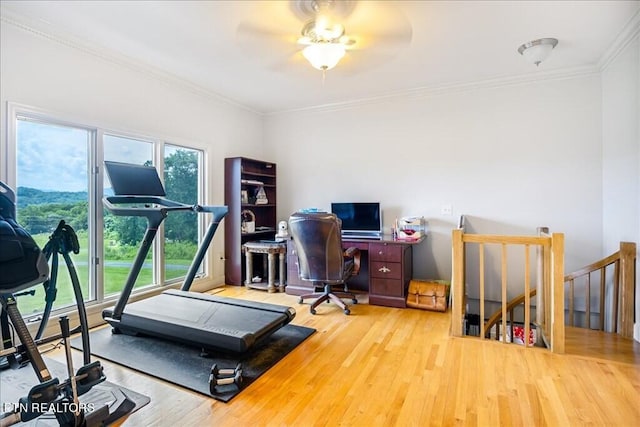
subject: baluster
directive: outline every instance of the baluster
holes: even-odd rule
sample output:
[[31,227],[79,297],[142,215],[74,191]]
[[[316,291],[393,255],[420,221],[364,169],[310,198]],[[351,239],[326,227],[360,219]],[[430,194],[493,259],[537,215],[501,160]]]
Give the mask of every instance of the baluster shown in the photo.
[[[502,254],[501,258],[502,268],[502,276],[501,280],[502,292],[502,313],[503,333],[506,334],[507,330],[507,302],[508,304],[507,297],[507,251],[506,244],[502,243]],[[506,336],[503,336],[503,342],[506,342]]]
[[613,317],[612,321],[613,327],[613,332],[618,334],[618,329],[619,297],[619,288],[620,266],[620,261],[621,260],[617,259],[614,264],[613,295]]
[[569,324],[574,327],[574,281],[572,278],[569,282],[569,290],[570,288],[569,297]]
[[586,315],[587,319],[586,326],[587,329],[591,329],[590,324],[591,326],[591,318],[590,299],[591,283],[590,279],[591,277],[591,273],[588,273],[586,279],[587,280],[586,287],[585,297],[586,301]]
[[484,335],[485,325],[485,298],[484,265],[484,244],[480,242],[479,247],[479,269],[480,301],[480,317],[479,328],[481,328],[480,333],[482,339],[485,339],[485,333]]
[[530,310],[530,245],[526,243],[525,248],[525,285],[524,314],[524,343],[525,347],[529,346],[530,322],[531,317]]
[[600,312],[599,319],[599,329],[604,332],[605,328],[605,289],[606,269],[606,265],[600,269],[600,289],[599,308]]

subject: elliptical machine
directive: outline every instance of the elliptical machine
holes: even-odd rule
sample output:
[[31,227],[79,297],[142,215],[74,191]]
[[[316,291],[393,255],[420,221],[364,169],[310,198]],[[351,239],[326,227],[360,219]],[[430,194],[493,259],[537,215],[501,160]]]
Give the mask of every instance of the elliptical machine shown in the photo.
[[[0,327],[2,334],[2,346],[0,356],[6,358],[8,368],[17,369],[31,363],[39,382],[8,411],[0,414],[0,427],[32,420],[51,410],[61,426],[87,426],[102,425],[109,421],[109,409],[107,405],[85,411],[78,398],[106,379],[99,361],[91,362],[90,355],[87,317],[77,273],[69,254],[72,250],[76,254],[80,252],[77,237],[73,229],[62,220],[42,252],[29,233],[16,223],[15,194],[12,189],[0,181],[0,306]],[[55,299],[58,261],[58,254],[63,254],[71,279],[81,325],[71,331],[66,315],[60,318],[60,334],[41,339]],[[46,294],[46,304],[41,324],[35,338],[30,333],[17,307],[16,297],[35,293],[27,289],[43,283]],[[62,339],[66,355],[68,378],[62,382],[51,374],[38,349],[38,345],[44,344]],[[78,332],[82,334],[84,365],[74,373],[69,336]],[[14,343],[11,334],[12,327],[21,344]],[[50,273],[48,262],[53,257]]]

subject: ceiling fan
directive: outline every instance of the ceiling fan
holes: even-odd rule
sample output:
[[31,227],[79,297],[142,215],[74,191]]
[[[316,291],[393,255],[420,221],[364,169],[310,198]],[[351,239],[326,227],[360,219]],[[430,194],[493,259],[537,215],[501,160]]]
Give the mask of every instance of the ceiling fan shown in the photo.
[[[251,19],[241,23],[237,30],[238,39],[243,46],[249,48],[254,57],[270,59],[286,57],[284,63],[299,63],[304,58],[315,68],[324,72],[333,68],[349,53],[348,68],[352,71],[372,67],[388,60],[412,40],[412,26],[394,2],[343,0],[291,0],[287,2],[276,1],[260,2],[259,19]],[[280,69],[283,61],[278,61],[275,68]]]
[[[356,44],[356,40],[345,35],[345,26],[339,22],[339,18],[332,16],[333,8],[336,1],[328,0],[314,0],[309,4],[313,10],[314,14],[313,18],[306,22],[301,31],[302,36],[297,40],[298,44],[305,46],[302,51],[303,55],[313,67],[324,72],[335,67],[340,60],[344,57],[347,48]],[[346,1],[340,4],[348,4]]]

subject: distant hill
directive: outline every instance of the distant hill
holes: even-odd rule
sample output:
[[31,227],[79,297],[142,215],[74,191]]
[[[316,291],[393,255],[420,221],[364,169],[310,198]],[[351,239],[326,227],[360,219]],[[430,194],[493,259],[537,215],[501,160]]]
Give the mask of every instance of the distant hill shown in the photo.
[[71,204],[88,200],[88,193],[85,191],[75,192],[53,191],[45,191],[27,187],[18,187],[17,194],[18,202],[21,207],[25,207],[30,205],[51,204]]

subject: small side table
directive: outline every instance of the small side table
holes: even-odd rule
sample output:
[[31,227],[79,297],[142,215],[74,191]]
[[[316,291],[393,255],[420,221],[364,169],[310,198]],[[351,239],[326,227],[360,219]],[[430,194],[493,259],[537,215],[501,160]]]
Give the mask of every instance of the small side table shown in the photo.
[[[287,247],[285,242],[271,242],[255,241],[253,242],[248,242],[243,245],[243,250],[245,251],[246,267],[246,275],[245,286],[252,288],[266,290],[270,293],[276,292],[275,280],[276,272],[275,256],[279,253],[279,290],[284,293],[285,287],[285,259]],[[252,253],[261,254],[267,254],[268,258],[268,282],[265,284],[264,280],[260,282],[253,282],[253,260]]]

